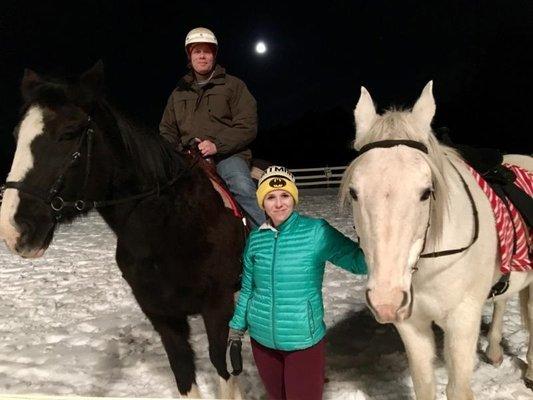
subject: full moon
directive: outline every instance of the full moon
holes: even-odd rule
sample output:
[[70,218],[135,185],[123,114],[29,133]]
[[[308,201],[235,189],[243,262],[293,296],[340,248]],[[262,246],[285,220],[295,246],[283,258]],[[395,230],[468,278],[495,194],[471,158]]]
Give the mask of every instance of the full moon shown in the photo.
[[267,49],[266,45],[263,41],[259,41],[258,43],[257,41],[255,48],[255,52],[258,54],[262,54],[266,53]]

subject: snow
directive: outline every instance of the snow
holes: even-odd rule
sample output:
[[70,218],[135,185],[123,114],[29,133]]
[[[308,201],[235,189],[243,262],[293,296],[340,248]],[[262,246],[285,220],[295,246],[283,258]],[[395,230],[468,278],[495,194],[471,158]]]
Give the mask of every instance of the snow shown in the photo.
[[[11,395],[26,394],[159,398],[179,396],[161,341],[140,310],[114,262],[115,237],[97,213],[92,213],[70,225],[62,226],[56,234],[52,245],[42,259],[25,260],[10,254],[4,245],[0,246],[0,392]],[[363,400],[410,399],[414,397],[405,353],[400,339],[393,326],[377,324],[364,305],[365,278],[351,275],[340,269],[328,265],[324,282],[327,334],[327,382],[324,399]],[[505,318],[504,337],[504,361],[498,369],[479,359],[474,372],[473,389],[477,398],[522,400],[533,399],[533,394],[522,382],[528,333],[522,328],[517,298],[513,298],[509,303]],[[300,211],[308,215],[323,217],[347,235],[353,236],[352,221],[347,213],[339,214],[335,189],[302,191]],[[210,399],[216,395],[218,378],[208,359],[207,342],[203,322],[199,317],[191,317],[191,343],[196,353],[197,379],[202,396]],[[244,370],[239,379],[247,399],[264,399],[265,393],[253,362],[248,336],[243,345]],[[446,374],[441,352],[437,361],[438,399],[445,399]],[[484,310],[481,336],[479,341],[480,357],[487,344],[486,335],[492,307],[488,302]],[[442,349],[442,335],[437,331],[437,343]]]

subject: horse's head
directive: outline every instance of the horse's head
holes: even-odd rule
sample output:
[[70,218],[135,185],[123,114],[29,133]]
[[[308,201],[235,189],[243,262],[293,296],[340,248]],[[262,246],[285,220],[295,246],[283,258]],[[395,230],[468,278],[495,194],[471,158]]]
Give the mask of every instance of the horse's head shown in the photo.
[[346,171],[341,191],[345,200],[351,199],[356,230],[369,267],[369,278],[367,292],[367,303],[378,321],[384,323],[402,321],[410,316],[412,303],[411,279],[419,257],[424,247],[432,209],[432,196],[436,183],[442,181],[438,166],[432,161],[433,153],[438,145],[432,134],[430,124],[435,112],[435,104],[430,81],[411,111],[390,110],[382,115],[377,115],[371,96],[365,88],[361,88],[361,95],[354,112],[357,132],[355,148],[361,152]]
[[82,75],[80,79],[70,83],[46,80],[31,70],[25,71],[21,87],[22,95],[25,102],[24,113],[19,124],[15,129],[16,149],[10,172],[8,176],[0,213],[0,236],[6,243],[10,250],[24,257],[38,257],[42,255],[51,241],[56,224],[59,218],[66,220],[72,219],[76,214],[76,207],[66,207],[59,212],[55,209],[62,207],[61,200],[79,199],[84,198],[79,192],[84,189],[87,193],[91,189],[86,181],[86,166],[88,158],[88,136],[99,130],[92,123],[89,118],[90,110],[101,90],[102,74],[102,65],[99,63]]

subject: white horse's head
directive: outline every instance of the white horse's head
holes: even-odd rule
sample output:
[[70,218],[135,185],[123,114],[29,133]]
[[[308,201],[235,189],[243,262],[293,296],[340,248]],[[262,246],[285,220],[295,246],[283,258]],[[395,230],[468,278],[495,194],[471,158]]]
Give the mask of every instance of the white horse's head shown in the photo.
[[[429,126],[435,113],[435,103],[432,92],[432,82],[428,82],[412,110],[390,110],[381,115],[377,115],[370,93],[363,87],[354,113],[357,133],[354,147],[358,150],[369,144],[379,142],[390,147],[376,147],[363,153],[353,161],[346,171],[341,189],[342,202],[351,200],[356,230],[369,267],[369,278],[367,292],[367,303],[378,321],[384,323],[402,321],[410,316],[412,301],[411,279],[413,271],[424,246],[430,221],[433,241],[442,228],[443,206],[439,201],[445,201],[446,195],[439,196],[440,200],[435,200],[432,195],[433,191],[444,192],[445,183],[442,173],[443,153]],[[381,141],[402,140],[414,143],[415,147],[393,143]],[[427,149],[427,153],[416,147],[417,142]]]

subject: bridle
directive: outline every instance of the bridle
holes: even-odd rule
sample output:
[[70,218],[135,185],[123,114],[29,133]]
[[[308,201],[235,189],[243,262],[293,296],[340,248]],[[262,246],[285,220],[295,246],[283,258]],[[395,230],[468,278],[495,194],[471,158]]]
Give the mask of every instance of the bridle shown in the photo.
[[[425,231],[423,246],[417,260],[420,258],[434,258],[456,254],[462,253],[468,249],[477,241],[479,233],[479,220],[478,211],[471,192],[466,182],[455,166],[450,162],[451,165],[459,176],[470,203],[474,220],[474,230],[472,238],[468,245],[460,248],[427,253],[422,254],[426,244],[427,235],[430,225],[430,218],[428,218],[428,224]],[[402,145],[421,151],[426,154],[429,154],[427,146],[420,142],[411,140],[383,140],[370,143],[361,147],[357,155],[358,158],[367,151],[377,148],[389,148]],[[418,260],[413,268],[413,273],[419,268],[417,266]],[[435,196],[434,191],[431,195]]]
[[[175,176],[163,185],[158,184],[152,189],[133,195],[116,199],[104,200],[87,200],[87,186],[91,172],[92,156],[94,136],[94,122],[89,115],[87,121],[87,126],[80,137],[75,150],[65,160],[59,174],[49,189],[44,189],[19,181],[8,181],[1,187],[0,198],[0,204],[5,189],[15,189],[25,194],[38,199],[50,207],[54,217],[57,222],[62,221],[64,214],[64,210],[69,208],[73,209],[74,213],[82,213],[94,208],[101,208],[121,204],[148,197],[155,194],[159,194],[161,190],[165,189],[171,186],[182,176],[185,171],[192,169],[199,160],[194,160],[188,169],[183,169]],[[61,194],[64,184],[66,173],[77,164],[85,148],[86,150],[86,162],[85,171],[82,188],[80,191],[82,197],[72,200],[65,200]]]

